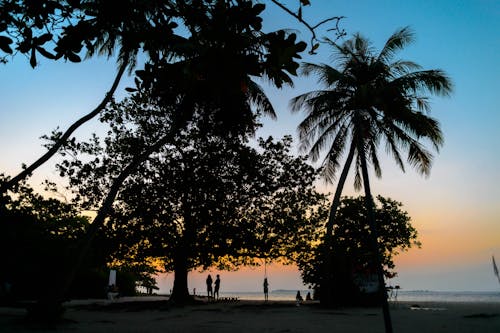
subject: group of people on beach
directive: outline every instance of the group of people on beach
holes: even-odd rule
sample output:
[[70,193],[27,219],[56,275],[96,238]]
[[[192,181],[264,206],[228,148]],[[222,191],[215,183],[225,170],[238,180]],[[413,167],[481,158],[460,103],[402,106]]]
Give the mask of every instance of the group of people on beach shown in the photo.
[[[219,299],[219,292],[221,280],[219,274],[216,275],[215,284],[210,274],[206,277],[207,293],[208,299],[212,298],[216,300]],[[264,298],[266,302],[269,300],[269,283],[267,277],[265,277],[263,283]],[[303,300],[300,291],[297,291],[296,300],[298,306]],[[306,295],[306,300],[312,300],[310,293],[308,292],[307,297]],[[215,285],[212,287],[213,283]]]

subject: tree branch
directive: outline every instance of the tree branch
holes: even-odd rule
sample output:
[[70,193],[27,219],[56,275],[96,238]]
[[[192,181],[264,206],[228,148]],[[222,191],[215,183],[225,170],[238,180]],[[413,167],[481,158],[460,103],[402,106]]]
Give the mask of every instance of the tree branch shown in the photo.
[[127,62],[123,62],[120,67],[117,73],[113,83],[110,89],[106,94],[104,98],[98,106],[92,111],[79,119],[69,127],[66,131],[48,151],[37,160],[13,178],[1,185],[0,190],[0,195],[3,194],[22,180],[29,176],[32,172],[43,164],[56,154],[60,147],[63,145],[76,129],[86,122],[93,118],[102,111],[111,99],[115,92],[126,68],[128,66]]
[[276,0],[271,0],[271,2],[299,21],[301,23],[309,30],[312,36],[310,42],[311,48],[309,52],[310,54],[314,54],[318,44],[318,39],[316,33],[316,29],[326,23],[332,21],[336,21],[335,28],[329,29],[327,31],[336,31],[337,39],[345,35],[345,31],[339,28],[339,21],[346,17],[342,16],[336,16],[325,19],[314,25],[309,24],[307,21],[302,18],[301,10],[299,13],[296,13],[278,1]]

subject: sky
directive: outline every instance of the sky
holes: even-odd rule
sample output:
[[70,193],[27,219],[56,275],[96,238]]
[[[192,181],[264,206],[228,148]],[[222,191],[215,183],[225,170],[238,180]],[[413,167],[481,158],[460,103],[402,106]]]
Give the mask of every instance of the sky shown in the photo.
[[[500,139],[500,65],[497,58],[500,53],[500,2],[496,0],[430,0],[408,1],[385,0],[333,1],[312,0],[312,6],[304,9],[304,18],[314,23],[331,16],[346,16],[340,23],[349,35],[359,32],[372,41],[379,50],[388,37],[400,27],[410,26],[416,34],[416,41],[398,55],[402,58],[417,62],[425,69],[443,69],[453,79],[454,91],[449,98],[433,98],[431,115],[440,121],[445,140],[444,146],[435,157],[430,177],[424,178],[409,167],[403,174],[389,157],[381,159],[382,179],[371,178],[373,192],[402,202],[419,234],[422,248],[398,255],[395,260],[398,277],[388,282],[408,290],[483,291],[499,291],[500,287],[493,273],[491,258],[493,254],[500,261]],[[110,87],[116,71],[115,62],[102,58],[91,59],[79,64],[40,60],[40,66],[33,70],[24,56],[18,55],[6,65],[0,65],[0,172],[13,176],[20,170],[22,163],[31,163],[45,151],[39,137],[58,127],[65,129],[75,120],[95,107]],[[278,90],[267,86],[266,91],[278,114],[277,121],[264,119],[259,135],[279,137],[289,133],[296,137],[296,129],[304,114],[290,114],[288,102],[292,97],[317,88],[314,78],[298,78],[293,88]],[[252,291],[261,289],[264,271],[262,267],[234,272],[210,272],[222,276],[222,290]],[[271,289],[302,289],[299,275],[295,267],[274,265],[267,269]],[[300,37],[307,41],[311,36],[286,14],[269,3],[264,17],[265,29],[270,30],[285,27],[296,29]],[[35,187],[47,178],[62,185],[51,162],[39,169],[30,180]],[[331,64],[330,49],[322,44],[316,56],[304,55],[304,61]],[[190,274],[189,287],[203,290],[206,272]],[[92,121],[76,132],[77,137],[84,137],[95,131],[103,131],[97,121]],[[173,273],[160,277],[160,287],[166,291],[171,286]],[[132,85],[127,78],[120,87],[116,98],[125,97],[124,88]],[[348,180],[344,193],[348,195],[359,195],[353,190],[352,180]],[[334,185],[319,184],[320,191],[334,192]],[[284,1],[293,8],[298,1]]]

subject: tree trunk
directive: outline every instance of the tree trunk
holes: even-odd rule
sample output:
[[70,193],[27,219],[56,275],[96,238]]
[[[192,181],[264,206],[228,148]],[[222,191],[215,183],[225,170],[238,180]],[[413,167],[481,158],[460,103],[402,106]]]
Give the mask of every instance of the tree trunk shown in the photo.
[[370,229],[370,240],[373,254],[373,258],[376,268],[379,287],[379,294],[381,295],[385,329],[385,333],[392,333],[393,331],[389,308],[386,289],[384,279],[384,275],[381,255],[378,244],[378,232],[374,214],[374,205],[370,187],[365,152],[364,146],[361,140],[359,140],[358,152],[361,160],[361,164],[364,188],[365,190],[365,204],[368,216],[368,221]]
[[324,245],[325,243],[324,253],[322,254],[323,258],[322,277],[321,276],[320,293],[321,293],[320,300],[321,304],[325,306],[331,306],[335,304],[335,289],[341,287],[335,285],[334,273],[333,269],[334,265],[333,255],[334,257],[333,238],[333,229],[335,222],[336,213],[340,204],[341,196],[353,159],[355,150],[355,143],[353,142],[351,146],[336,189],[329,213],[329,218],[326,225],[326,231]]
[[175,255],[174,270],[174,283],[172,293],[170,297],[170,302],[176,305],[182,306],[193,302],[193,297],[189,294],[188,285],[188,270],[187,266],[186,253],[182,250],[178,250]]
[[98,106],[91,112],[79,119],[69,127],[66,131],[48,151],[37,160],[13,178],[3,184],[0,188],[0,195],[5,194],[8,190],[27,177],[36,169],[52,157],[67,140],[77,128],[97,115],[101,112],[112,98],[113,95],[116,90],[125,70],[127,66],[126,61],[120,66],[110,90],[106,94],[104,98]]
[[66,295],[74,280],[77,272],[87,254],[93,240],[97,232],[101,227],[112,206],[115,198],[122,184],[125,180],[141,163],[147,159],[149,155],[165,144],[172,135],[169,133],[148,148],[141,154],[135,156],[132,160],[123,170],[114,181],[97,215],[89,226],[84,237],[81,242],[77,253],[71,264],[61,278],[57,278],[53,281],[59,281],[54,287],[53,292],[49,293],[47,298],[39,300],[35,306],[30,311],[29,315],[36,319],[47,321],[53,321],[57,318],[48,318],[52,314],[60,317],[62,309],[61,305],[64,300]]

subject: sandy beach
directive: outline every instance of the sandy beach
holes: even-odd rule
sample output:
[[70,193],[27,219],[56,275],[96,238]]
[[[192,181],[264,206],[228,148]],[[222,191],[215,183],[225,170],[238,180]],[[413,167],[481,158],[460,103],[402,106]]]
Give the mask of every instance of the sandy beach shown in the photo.
[[[52,327],[43,327],[26,324],[22,320],[26,310],[18,308],[0,308],[0,332],[43,332],[47,331],[68,332],[127,332],[131,333],[146,332],[237,332],[241,333],[248,332],[384,332],[381,310],[377,308],[349,308],[323,309],[313,302],[303,304],[297,307],[293,301],[274,301],[267,304],[260,301],[248,301],[208,303],[178,308],[169,306],[165,300],[152,298],[147,300],[137,298],[112,303],[101,301],[76,301],[66,304],[67,309],[64,322]],[[395,332],[464,332],[500,332],[500,303],[413,303],[399,302],[391,304],[391,313]]]

